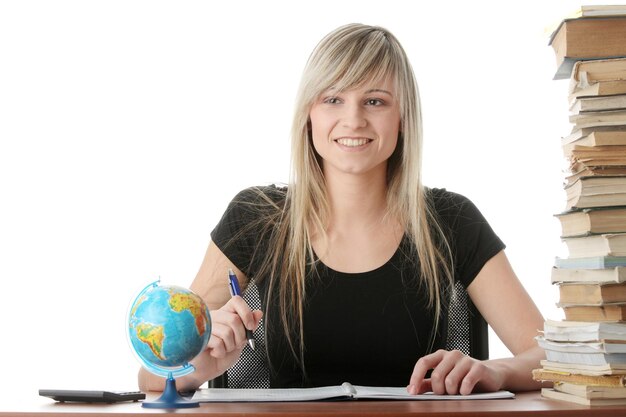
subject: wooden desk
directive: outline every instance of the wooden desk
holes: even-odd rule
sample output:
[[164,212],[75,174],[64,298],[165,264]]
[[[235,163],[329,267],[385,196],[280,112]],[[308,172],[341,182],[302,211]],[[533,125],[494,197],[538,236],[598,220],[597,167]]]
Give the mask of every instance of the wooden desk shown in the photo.
[[355,417],[430,416],[440,417],[449,416],[534,416],[538,417],[553,416],[579,416],[583,417],[626,416],[626,407],[589,407],[541,398],[539,392],[517,393],[516,399],[451,401],[370,401],[366,400],[327,402],[271,403],[222,403],[202,404],[199,408],[176,410],[155,410],[142,408],[140,403],[126,403],[97,405],[56,403],[49,399],[33,395],[20,401],[0,398],[0,416],[39,417],[68,416],[72,417],[87,416],[110,416],[163,415],[171,411],[177,415],[240,416],[254,417],[259,416],[345,416]]

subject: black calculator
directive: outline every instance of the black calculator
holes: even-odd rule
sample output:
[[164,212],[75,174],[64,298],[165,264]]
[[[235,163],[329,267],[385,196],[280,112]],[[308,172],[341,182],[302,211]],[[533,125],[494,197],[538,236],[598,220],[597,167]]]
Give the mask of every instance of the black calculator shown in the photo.
[[60,402],[87,402],[108,403],[112,403],[128,401],[137,401],[145,399],[146,395],[142,392],[138,391],[132,391],[128,392],[118,391],[78,390],[39,389],[39,395],[42,396],[48,397]]

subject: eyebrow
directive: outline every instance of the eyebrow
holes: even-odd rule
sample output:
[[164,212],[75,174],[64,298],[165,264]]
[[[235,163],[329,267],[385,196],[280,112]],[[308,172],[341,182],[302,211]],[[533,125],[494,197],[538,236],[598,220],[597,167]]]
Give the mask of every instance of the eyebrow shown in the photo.
[[382,89],[374,88],[375,89],[370,89],[364,92],[367,94],[377,92],[381,92],[393,97],[393,95],[390,91]]
[[[383,93],[393,97],[393,94],[388,90],[377,88],[371,88],[373,89],[369,89],[364,92],[366,94],[377,93]],[[329,88],[324,91],[332,92],[337,91],[336,87],[329,87]]]

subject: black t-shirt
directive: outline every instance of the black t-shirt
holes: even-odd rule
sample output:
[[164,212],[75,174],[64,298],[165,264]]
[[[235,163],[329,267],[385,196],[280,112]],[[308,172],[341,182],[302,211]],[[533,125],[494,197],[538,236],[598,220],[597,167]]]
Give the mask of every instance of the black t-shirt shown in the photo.
[[[441,320],[437,334],[433,334],[434,312],[428,308],[426,290],[419,283],[419,265],[417,259],[407,259],[406,253],[411,253],[409,239],[405,236],[396,252],[388,262],[374,270],[362,273],[346,273],[335,271],[318,261],[316,274],[308,274],[303,321],[304,325],[304,353],[305,377],[293,356],[281,331],[276,306],[266,302],[267,282],[255,274],[268,246],[269,233],[260,233],[264,226],[250,227],[267,210],[275,210],[283,206],[286,190],[271,186],[246,189],[235,197],[211,235],[215,245],[247,276],[257,281],[264,310],[270,309],[270,323],[266,323],[268,354],[271,366],[270,381],[271,387],[290,387],[335,385],[348,381],[357,385],[406,386],[416,361],[422,356],[445,346],[445,313]],[[451,247],[454,259],[454,279],[467,287],[489,259],[503,249],[504,245],[472,202],[463,196],[441,189],[428,189],[427,194]],[[259,191],[273,203],[270,207]]]

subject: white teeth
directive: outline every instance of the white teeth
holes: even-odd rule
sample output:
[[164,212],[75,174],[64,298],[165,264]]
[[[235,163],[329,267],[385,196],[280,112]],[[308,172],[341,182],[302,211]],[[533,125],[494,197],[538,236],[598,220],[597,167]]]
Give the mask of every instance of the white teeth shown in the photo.
[[355,139],[351,138],[341,138],[336,140],[338,143],[344,146],[351,147],[356,147],[364,145],[368,142],[368,139],[364,138]]

